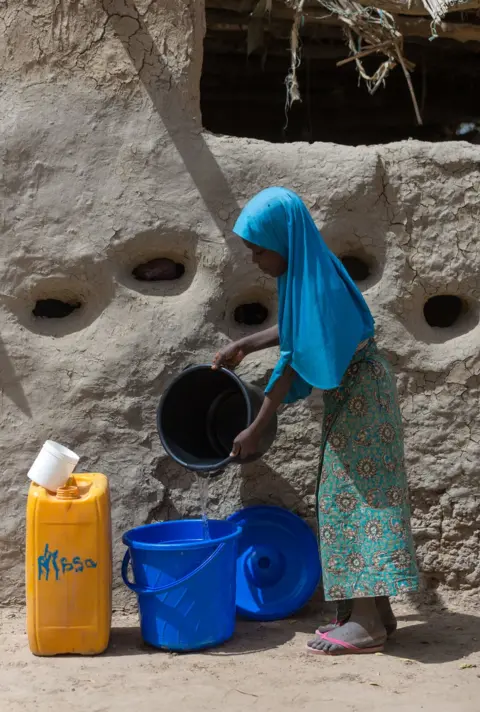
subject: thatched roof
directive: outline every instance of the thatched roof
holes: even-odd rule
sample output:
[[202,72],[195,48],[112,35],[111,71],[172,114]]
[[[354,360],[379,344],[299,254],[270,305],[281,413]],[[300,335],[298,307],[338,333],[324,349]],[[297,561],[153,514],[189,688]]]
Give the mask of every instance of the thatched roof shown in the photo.
[[[301,47],[299,36],[309,26],[335,29],[342,28],[348,49],[338,65],[353,63],[372,95],[383,84],[392,70],[397,66],[403,71],[410,93],[418,123],[422,123],[421,115],[409,75],[416,68],[404,51],[404,41],[408,39],[423,40],[440,39],[468,46],[469,51],[480,53],[480,0],[206,0],[207,9],[214,24],[216,17],[211,14],[218,10],[217,28],[228,29],[229,20],[237,26],[241,23],[248,33],[247,53],[252,53],[261,47],[265,29],[271,32],[285,32],[285,22],[290,36],[291,68],[287,80],[288,103],[301,99],[295,73],[301,61]],[[378,65],[374,70],[365,68],[365,57],[378,57]]]

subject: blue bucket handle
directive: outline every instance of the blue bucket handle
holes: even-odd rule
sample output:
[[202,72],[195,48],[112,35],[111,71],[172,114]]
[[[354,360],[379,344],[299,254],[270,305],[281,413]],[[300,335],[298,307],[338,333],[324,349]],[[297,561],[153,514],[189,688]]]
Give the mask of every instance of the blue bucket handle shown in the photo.
[[225,547],[225,542],[218,545],[211,555],[194,570],[183,577],[166,585],[156,588],[151,588],[143,587],[131,582],[128,578],[128,568],[131,558],[130,553],[130,549],[126,550],[122,563],[122,578],[127,587],[128,587],[138,595],[157,595],[171,590],[178,586],[183,584],[200,572],[215,559]]

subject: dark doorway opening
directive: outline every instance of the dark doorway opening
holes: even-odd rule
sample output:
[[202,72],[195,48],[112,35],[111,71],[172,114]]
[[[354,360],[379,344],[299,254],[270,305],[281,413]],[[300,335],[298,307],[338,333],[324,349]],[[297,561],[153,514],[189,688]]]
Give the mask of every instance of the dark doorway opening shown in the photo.
[[[415,65],[411,78],[425,126],[418,126],[406,81],[400,66],[393,69],[383,86],[372,97],[359,77],[353,62],[341,67],[335,64],[349,56],[342,27],[334,24],[325,10],[326,21],[311,22],[306,14],[300,28],[301,60],[297,73],[302,100],[286,110],[286,79],[290,66],[290,36],[292,23],[286,3],[274,2],[271,17],[262,17],[262,43],[247,57],[248,29],[257,0],[206,0],[207,30],[204,45],[204,58],[201,85],[201,105],[204,128],[217,134],[260,139],[272,142],[318,141],[352,145],[384,144],[409,138],[428,141],[463,140],[480,143],[480,59],[480,43],[439,38],[430,41],[429,19],[424,17],[425,37],[405,35],[404,56]],[[471,26],[480,25],[480,18],[473,12],[446,16],[449,26],[467,23]],[[364,59],[366,69],[373,73],[385,56],[379,55]],[[307,2],[308,11],[322,12],[320,4]]]

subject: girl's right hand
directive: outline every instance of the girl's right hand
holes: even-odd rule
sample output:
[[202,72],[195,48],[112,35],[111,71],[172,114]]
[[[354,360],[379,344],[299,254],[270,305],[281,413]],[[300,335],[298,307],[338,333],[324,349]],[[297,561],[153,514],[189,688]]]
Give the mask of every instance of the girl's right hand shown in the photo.
[[241,342],[234,342],[224,347],[219,351],[218,351],[213,360],[212,367],[215,370],[224,367],[233,370],[240,364],[247,355],[247,351]]

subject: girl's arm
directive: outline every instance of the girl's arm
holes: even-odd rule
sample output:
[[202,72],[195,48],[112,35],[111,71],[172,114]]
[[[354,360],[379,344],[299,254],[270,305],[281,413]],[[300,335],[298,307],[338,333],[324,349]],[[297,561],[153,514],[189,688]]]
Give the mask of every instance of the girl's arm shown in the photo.
[[279,336],[278,325],[244,338],[237,342],[244,352],[245,354],[249,354],[279,345]]
[[255,334],[249,336],[229,344],[221,349],[215,356],[213,360],[212,367],[216,369],[223,367],[235,369],[243,360],[249,354],[268,348],[279,345],[279,336],[278,325]]

